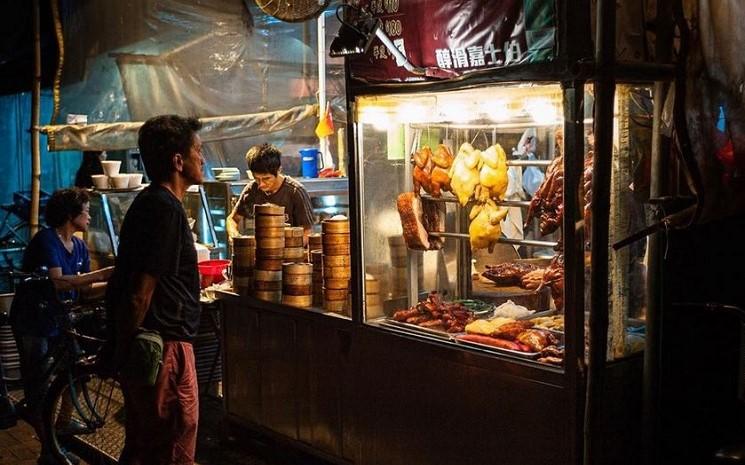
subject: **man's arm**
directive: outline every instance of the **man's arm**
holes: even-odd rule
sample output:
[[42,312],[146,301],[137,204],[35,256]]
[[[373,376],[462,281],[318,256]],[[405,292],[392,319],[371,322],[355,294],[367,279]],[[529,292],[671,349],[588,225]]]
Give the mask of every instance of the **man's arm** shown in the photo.
[[87,290],[95,283],[108,280],[113,271],[113,267],[107,267],[95,271],[73,275],[63,275],[61,267],[54,267],[49,269],[49,276],[52,280],[56,289],[59,291],[80,290]]
[[137,273],[132,277],[133,287],[132,293],[126,296],[114,315],[116,332],[115,337],[115,355],[114,359],[116,367],[121,366],[128,353],[132,339],[143,322],[149,308],[152,297],[158,281],[157,277],[147,273]]
[[237,203],[233,210],[228,216],[226,220],[226,230],[229,238],[232,238],[241,234],[238,228],[238,221],[242,221],[243,217],[236,211]]

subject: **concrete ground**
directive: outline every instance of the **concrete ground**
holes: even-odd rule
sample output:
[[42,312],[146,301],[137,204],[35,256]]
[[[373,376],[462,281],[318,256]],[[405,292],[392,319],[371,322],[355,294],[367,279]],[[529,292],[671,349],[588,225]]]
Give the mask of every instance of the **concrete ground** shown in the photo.
[[[243,434],[238,439],[227,437],[222,426],[223,410],[221,400],[215,397],[205,396],[202,400],[200,407],[200,419],[196,461],[196,465],[328,465],[328,463],[295,451],[283,448],[257,437]],[[86,442],[73,445],[71,449],[83,458],[81,465],[105,465],[115,463],[124,441],[123,419],[120,405],[113,404],[112,416],[103,429],[91,435],[81,437]],[[15,427],[0,431],[0,465],[35,465],[40,451],[39,441],[30,425],[20,419]],[[14,398],[19,393],[13,392]]]

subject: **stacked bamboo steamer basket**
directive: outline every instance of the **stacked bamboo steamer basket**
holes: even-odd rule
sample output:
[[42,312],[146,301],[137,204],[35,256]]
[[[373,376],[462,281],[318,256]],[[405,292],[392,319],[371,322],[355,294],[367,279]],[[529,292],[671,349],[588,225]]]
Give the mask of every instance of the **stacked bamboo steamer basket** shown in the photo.
[[313,306],[322,307],[324,294],[323,289],[324,285],[323,276],[323,252],[321,248],[317,250],[311,250],[309,254],[310,256],[310,262],[313,267],[312,281],[313,285]]
[[365,284],[365,294],[366,316],[368,320],[384,316],[383,306],[380,294],[381,290],[380,282],[373,274],[366,273]]
[[284,232],[284,253],[283,257],[285,262],[306,262],[306,256],[304,246],[304,231],[303,227],[294,227],[286,226]]
[[282,303],[288,305],[305,308],[313,306],[313,285],[312,281],[313,265],[308,263],[286,263],[283,265],[282,280]]
[[349,312],[349,283],[351,276],[350,245],[350,228],[348,219],[344,217],[335,217],[322,222],[322,251],[323,279],[324,309],[332,312],[345,313]]
[[250,294],[253,288],[253,278],[255,263],[256,241],[255,236],[238,236],[233,238],[233,252],[232,265],[233,287],[234,291],[241,295],[246,295]]
[[313,264],[310,254],[315,250],[322,250],[322,233],[311,233],[308,238],[308,261]]
[[[392,296],[397,297],[405,296],[409,288],[409,282],[407,274],[408,252],[403,236],[390,236],[388,239],[392,268],[391,269],[390,284]],[[417,254],[418,282],[420,289],[423,284],[423,253],[418,251],[413,252]]]
[[281,302],[282,288],[282,268],[284,260],[285,246],[285,218],[284,207],[271,204],[254,205],[255,232],[256,246],[254,274],[254,296],[260,299],[278,303]]

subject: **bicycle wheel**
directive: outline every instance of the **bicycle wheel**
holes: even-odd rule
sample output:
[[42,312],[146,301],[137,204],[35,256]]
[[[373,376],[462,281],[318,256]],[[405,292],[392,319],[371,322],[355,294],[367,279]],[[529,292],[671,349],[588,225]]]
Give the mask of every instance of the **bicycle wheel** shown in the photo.
[[59,374],[52,383],[45,399],[42,412],[42,424],[45,436],[42,440],[52,455],[63,465],[71,465],[64,452],[74,440],[78,440],[112,458],[116,456],[114,451],[105,450],[104,425],[123,408],[123,397],[119,385],[115,380],[102,378],[95,373],[92,366],[79,366],[70,374]]

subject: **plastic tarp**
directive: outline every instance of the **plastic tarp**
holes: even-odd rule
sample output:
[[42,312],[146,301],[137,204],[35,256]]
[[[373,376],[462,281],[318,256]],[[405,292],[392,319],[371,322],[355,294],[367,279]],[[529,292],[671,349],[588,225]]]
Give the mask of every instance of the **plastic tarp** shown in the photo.
[[[317,105],[302,105],[288,110],[242,115],[200,118],[203,125],[200,135],[203,142],[221,141],[246,137],[262,135],[290,128],[302,121],[316,116],[318,109]],[[49,150],[123,150],[137,147],[138,131],[143,122],[125,122],[121,123],[100,123],[88,125],[77,124],[48,126],[41,128],[48,135]]]
[[[250,0],[129,0],[118,2],[99,0],[63,1],[63,22],[65,53],[60,116],[53,124],[64,123],[68,114],[86,114],[91,129],[60,128],[54,147],[76,147],[80,149],[114,149],[132,146],[131,135],[111,136],[118,130],[132,131],[130,124],[98,126],[102,123],[125,123],[144,120],[158,114],[172,113],[202,118],[223,117],[220,124],[209,125],[200,133],[207,142],[204,153],[210,164],[244,166],[243,156],[247,148],[256,143],[269,142],[279,145],[286,154],[296,154],[296,148],[318,144],[313,131],[317,120],[307,114],[307,105],[316,105],[318,85],[316,21],[284,23],[266,15]],[[342,60],[327,61],[327,93],[338,128],[344,125],[346,108]],[[331,9],[326,11],[328,43],[339,29]],[[269,119],[259,121],[262,114]]]
[[690,139],[695,159],[703,181],[704,201],[700,222],[732,215],[745,213],[745,85],[745,57],[740,46],[745,40],[745,30],[742,26],[742,21],[745,16],[745,3],[740,0],[685,0],[686,14],[689,19],[692,34],[690,55],[688,59],[686,94],[686,114]]

